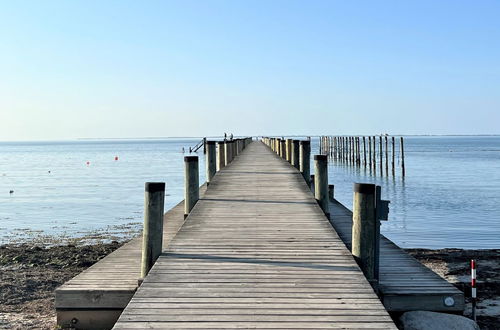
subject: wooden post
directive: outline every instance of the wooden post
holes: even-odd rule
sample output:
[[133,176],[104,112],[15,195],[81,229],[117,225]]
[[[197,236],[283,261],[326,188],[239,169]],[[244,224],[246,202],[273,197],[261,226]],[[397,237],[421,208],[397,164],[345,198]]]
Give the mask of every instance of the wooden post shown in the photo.
[[393,137],[391,138],[392,146],[392,176],[395,176],[395,137]]
[[206,146],[207,142],[207,139],[205,136],[203,139],[203,151],[205,155],[206,153],[207,149],[206,151],[207,145]]
[[292,146],[292,139],[286,139],[286,160],[289,162],[291,162]]
[[403,137],[401,137],[400,140],[401,158],[402,176],[403,177],[405,177],[405,170],[404,153],[404,146]]
[[146,182],[145,187],[144,222],[143,227],[142,259],[141,262],[141,278],[145,277],[161,253],[162,252],[163,232],[163,219],[164,209],[165,187],[165,183],[161,182]]
[[304,140],[306,141],[300,141],[299,156],[299,162],[300,164],[299,169],[302,174],[304,179],[309,186],[310,186],[310,153],[311,149],[310,145],[310,141]]
[[293,140],[292,143],[292,153],[291,162],[292,166],[293,166],[298,169],[300,168],[299,157],[299,145],[300,141],[298,140]]
[[329,218],[328,192],[328,180],[327,159],[327,155],[314,155],[315,171],[315,179],[314,183],[315,189],[315,198],[325,214]]
[[285,139],[281,139],[280,142],[280,154],[281,158],[286,159],[286,143]]
[[355,163],[355,138],[353,137],[351,137],[351,164],[354,165]]
[[336,135],[333,139],[333,156],[334,160],[337,160],[338,155],[337,151],[338,152],[337,148],[338,144],[336,143],[338,142],[337,139]]
[[184,205],[184,216],[187,217],[199,198],[199,177],[198,156],[184,156],[185,170],[185,191],[184,198],[185,196]]
[[380,170],[380,175],[383,176],[383,151],[382,136],[379,136],[379,152]]
[[374,282],[375,278],[375,274],[376,242],[377,224],[375,204],[376,204],[376,186],[372,184],[354,183],[353,213],[352,234],[352,253],[366,277],[368,281]]
[[217,171],[220,171],[225,165],[225,145],[224,141],[218,141],[217,144]]
[[213,177],[216,173],[216,146],[215,141],[207,141],[206,144],[206,175],[207,185],[209,185],[212,180]]
[[342,160],[345,164],[346,160],[346,146],[345,137],[342,137]]
[[237,153],[236,140],[232,140],[231,143],[232,150],[231,161],[234,160],[234,159],[237,155]]
[[228,166],[230,163],[232,159],[232,150],[231,146],[232,142],[233,141],[227,140],[225,141],[224,142],[224,157],[225,161],[224,162],[224,166]]
[[350,164],[351,162],[351,155],[352,151],[351,144],[351,137],[346,137],[347,147],[347,163]]
[[376,159],[376,138],[374,135],[372,139],[373,141],[373,167],[374,173],[376,176],[376,162],[377,164]]
[[366,137],[364,136],[362,137],[363,141],[363,164],[366,169],[367,164],[367,160],[366,147]]
[[362,165],[361,164],[361,154],[360,141],[360,137],[356,137],[356,149],[357,153],[356,157],[357,157],[356,161],[358,166]]
[[384,138],[385,140],[385,162],[386,176],[390,175],[389,174],[389,170],[388,153],[388,138],[386,134]]
[[371,136],[369,136],[368,139],[368,144],[369,142],[368,146],[369,162],[369,167],[371,171],[372,167],[372,147]]

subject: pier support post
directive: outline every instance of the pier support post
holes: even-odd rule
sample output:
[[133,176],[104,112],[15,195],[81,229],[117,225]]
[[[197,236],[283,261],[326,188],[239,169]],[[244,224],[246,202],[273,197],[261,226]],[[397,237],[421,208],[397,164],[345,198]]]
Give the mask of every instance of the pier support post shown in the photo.
[[217,144],[217,171],[220,171],[225,165],[225,145],[224,141],[218,141]]
[[315,192],[315,198],[327,217],[329,218],[328,192],[328,180],[327,159],[327,155],[314,155],[315,171],[315,176],[314,180]]
[[299,156],[299,169],[302,174],[304,179],[308,185],[309,187],[310,185],[310,141],[306,140],[302,141],[300,141]]
[[405,170],[404,153],[404,144],[403,137],[400,137],[400,146],[401,160],[402,176],[404,179],[405,175]]
[[281,139],[280,142],[280,154],[281,158],[286,159],[286,141],[283,139]]
[[294,140],[292,141],[292,145],[291,164],[297,169],[301,168],[300,167],[299,158],[300,158],[299,145],[300,141],[298,140]]
[[198,156],[184,156],[185,170],[185,185],[184,216],[187,217],[199,198],[199,175]]
[[333,201],[334,199],[334,186],[333,184],[329,184],[328,187],[328,197],[330,201]]
[[377,263],[376,259],[378,242],[379,237],[377,236],[378,230],[378,220],[376,214],[376,185],[372,184],[354,183],[353,213],[352,226],[352,253],[362,270],[366,278],[371,282],[376,282],[376,272],[375,268]]
[[292,146],[292,139],[286,139],[286,160],[289,162],[291,162]]
[[143,236],[141,270],[141,278],[145,277],[161,253],[162,249],[163,235],[163,219],[164,209],[165,183],[161,182],[147,182],[145,185],[145,194]]
[[228,166],[230,163],[232,159],[232,142],[227,140],[225,141],[224,142],[224,157],[225,161],[224,162],[224,166]]
[[212,180],[213,176],[216,174],[216,146],[215,141],[207,141],[206,144],[206,177],[207,185],[209,185]]

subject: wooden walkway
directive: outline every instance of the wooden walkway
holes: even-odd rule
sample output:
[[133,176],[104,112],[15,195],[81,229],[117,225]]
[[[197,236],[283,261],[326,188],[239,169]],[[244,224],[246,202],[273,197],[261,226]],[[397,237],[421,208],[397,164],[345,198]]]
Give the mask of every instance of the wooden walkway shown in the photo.
[[396,329],[391,319],[349,252],[320,209],[299,172],[259,142],[253,142],[227,167],[218,172],[203,198],[197,203],[181,229],[170,243],[169,247],[160,257],[120,317],[113,329],[142,329],[149,328],[178,329],[219,329],[236,328],[269,329],[360,329]]
[[[386,309],[391,312],[401,311],[426,310],[440,312],[463,312],[465,307],[464,294],[444,279],[423,265],[381,234],[380,241],[380,271],[379,289],[381,298]],[[349,249],[351,248],[352,222],[352,212],[336,200],[332,200],[329,205],[332,224],[341,238]]]
[[[56,289],[55,294],[55,304],[57,315],[57,324],[63,327],[71,325],[80,329],[112,328],[114,324],[137,290],[140,272],[142,241],[141,235],[121,247]],[[163,247],[165,248],[176,234],[184,222],[184,203],[183,201],[164,214],[164,224]],[[202,197],[206,190],[206,184],[199,189]]]

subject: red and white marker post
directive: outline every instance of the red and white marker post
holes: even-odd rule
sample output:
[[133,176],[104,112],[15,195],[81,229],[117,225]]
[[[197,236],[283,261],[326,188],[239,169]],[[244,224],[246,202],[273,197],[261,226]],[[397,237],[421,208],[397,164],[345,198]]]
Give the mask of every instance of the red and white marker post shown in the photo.
[[476,263],[474,259],[472,259],[471,262],[471,288],[472,308],[472,318],[475,322],[476,320],[476,300],[477,296],[476,287]]

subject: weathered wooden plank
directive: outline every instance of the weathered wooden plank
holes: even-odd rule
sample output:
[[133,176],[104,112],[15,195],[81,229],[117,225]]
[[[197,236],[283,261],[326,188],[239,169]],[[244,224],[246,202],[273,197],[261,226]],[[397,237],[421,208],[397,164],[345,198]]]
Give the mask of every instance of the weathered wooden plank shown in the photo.
[[[464,299],[464,294],[448,282],[413,258],[387,238],[381,234],[380,247],[380,272],[379,289],[384,305],[388,311],[397,311],[422,310],[456,312],[462,312],[465,306]],[[331,223],[347,247],[351,247],[352,219],[352,212],[339,202],[335,200],[330,202]],[[446,298],[452,298],[454,304],[450,306],[444,303]]]
[[371,328],[396,329],[390,318],[352,257],[318,206],[300,173],[259,143],[253,143],[229,165],[215,175],[204,197],[195,205],[185,223],[167,249],[160,257],[115,325],[115,329],[141,328],[196,329],[253,328],[272,329]]

